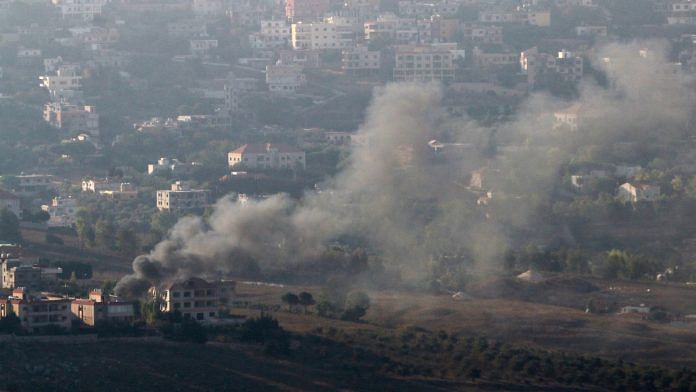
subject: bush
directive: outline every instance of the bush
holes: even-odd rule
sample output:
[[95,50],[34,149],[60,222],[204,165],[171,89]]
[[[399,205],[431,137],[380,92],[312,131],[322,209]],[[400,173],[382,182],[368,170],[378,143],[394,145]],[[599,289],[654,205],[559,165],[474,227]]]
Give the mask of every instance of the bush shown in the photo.
[[45,242],[49,244],[62,245],[60,246],[64,245],[64,241],[59,237],[53,234],[47,233],[45,236]]

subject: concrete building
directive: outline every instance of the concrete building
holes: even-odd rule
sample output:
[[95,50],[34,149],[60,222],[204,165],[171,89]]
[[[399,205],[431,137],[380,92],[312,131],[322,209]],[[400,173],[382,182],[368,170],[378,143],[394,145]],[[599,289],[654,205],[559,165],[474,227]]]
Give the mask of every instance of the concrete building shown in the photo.
[[102,7],[109,1],[105,0],[51,0],[52,4],[58,8],[63,19],[82,21],[89,21],[93,20],[95,16],[102,14]]
[[553,127],[554,130],[562,128],[566,128],[574,131],[578,129],[582,123],[583,119],[582,111],[582,106],[579,104],[575,104],[567,108],[554,112]]
[[212,39],[200,38],[198,39],[193,39],[189,40],[190,51],[192,55],[199,56],[203,56],[209,54],[211,50],[218,48],[218,39]]
[[203,209],[208,205],[209,191],[197,189],[191,189],[189,185],[185,182],[180,181],[176,181],[169,190],[158,190],[156,206],[159,211],[184,212]]
[[263,20],[261,23],[261,27],[260,32],[250,34],[249,37],[251,47],[255,49],[268,49],[288,46],[291,38],[291,26],[284,20]]
[[16,195],[10,192],[5,191],[0,189],[0,211],[7,209],[14,214],[17,218],[21,218],[21,213],[20,198]]
[[294,94],[298,89],[306,84],[306,79],[301,66],[297,65],[292,65],[278,64],[276,65],[268,65],[266,68],[266,83],[270,92],[277,94]]
[[476,44],[503,44],[503,30],[501,26],[495,25],[488,25],[473,23],[462,23],[459,28],[465,42]]
[[292,169],[297,167],[306,168],[306,159],[305,152],[295,147],[283,144],[268,144],[246,144],[228,153],[228,166],[231,168],[239,167],[267,169]]
[[42,279],[41,268],[35,266],[20,259],[8,259],[10,258],[2,260],[2,288],[8,288],[25,287],[34,290],[39,290],[42,286]]
[[317,50],[334,49],[338,50],[350,47],[354,44],[353,32],[347,27],[332,23],[324,22],[311,22],[307,23],[299,22],[291,25],[291,44],[294,49],[312,49]]
[[50,227],[70,227],[74,225],[76,221],[76,215],[78,207],[77,200],[70,197],[54,197],[50,205],[42,205],[42,210],[47,212],[49,214],[50,218],[47,224]]
[[215,18],[220,17],[225,15],[226,9],[226,2],[223,0],[193,0],[192,9],[195,16],[207,18]]
[[617,198],[622,201],[635,203],[641,201],[654,201],[658,199],[661,194],[659,186],[646,183],[636,182],[627,182],[618,187],[617,193]]
[[603,37],[607,36],[608,32],[607,26],[590,26],[584,25],[575,27],[575,32],[578,37]]
[[307,20],[307,21],[321,18],[329,11],[331,4],[331,0],[285,0],[285,15],[287,19],[294,22]]
[[455,65],[454,60],[455,56],[451,51],[456,48],[456,44],[444,45],[434,45],[411,46],[397,46],[395,53],[395,66],[393,72],[393,77],[395,81],[421,81],[428,82],[432,81],[445,82],[450,82],[454,80],[455,76]]
[[83,132],[88,133],[94,136],[99,136],[99,121],[100,117],[94,106],[86,105],[80,105],[58,102],[50,102],[44,105],[43,117],[47,123],[56,128],[71,134]]
[[568,51],[564,50],[558,52],[557,56],[539,52],[536,46],[520,53],[520,67],[522,72],[527,75],[529,85],[534,85],[540,76],[547,74],[552,74],[564,81],[569,82],[578,82],[582,79],[584,71],[584,63],[583,58]]
[[123,324],[131,322],[134,318],[134,305],[130,302],[121,302],[108,296],[102,294],[101,290],[98,289],[90,291],[88,299],[76,299],[71,302],[70,307],[73,317],[85,325],[93,327],[111,323]]
[[498,67],[515,64],[519,61],[519,57],[516,53],[505,50],[490,51],[486,51],[478,47],[474,47],[472,55],[474,63],[478,66],[483,68]]
[[22,174],[15,177],[20,182],[16,190],[15,190],[18,195],[33,195],[40,192],[45,192],[54,188],[52,175],[42,174]]
[[70,300],[60,297],[41,296],[33,295],[27,288],[18,288],[13,291],[11,297],[0,299],[0,317],[4,317],[13,312],[20,320],[22,329],[28,332],[33,333],[40,332],[45,329],[57,327],[68,331],[71,327],[72,316],[70,310]]
[[177,282],[167,285],[163,289],[150,291],[161,300],[161,310],[164,312],[170,312],[179,311],[185,319],[190,319],[203,322],[206,322],[219,317],[219,311],[229,307],[235,292],[235,282],[231,281],[209,282],[199,278],[191,278],[184,281]]
[[367,46],[356,46],[358,47],[342,50],[342,69],[345,73],[352,74],[365,74],[374,73],[380,70],[381,66],[381,52],[369,50]]
[[62,68],[62,67],[57,70],[55,75],[48,75],[40,76],[39,79],[41,81],[40,86],[46,88],[53,99],[55,99],[63,95],[65,90],[72,91],[79,91],[82,87],[81,83],[83,77],[79,75],[77,70],[71,67]]

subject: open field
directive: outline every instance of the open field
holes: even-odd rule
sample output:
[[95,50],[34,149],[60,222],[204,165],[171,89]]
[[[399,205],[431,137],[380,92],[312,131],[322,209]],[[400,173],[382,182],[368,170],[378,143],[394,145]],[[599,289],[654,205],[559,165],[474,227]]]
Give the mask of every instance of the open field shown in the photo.
[[[625,319],[612,314],[589,314],[580,309],[536,303],[509,298],[475,298],[467,300],[454,300],[448,295],[432,295],[421,293],[393,292],[370,292],[372,304],[365,318],[368,323],[351,323],[283,311],[273,312],[285,329],[297,332],[307,332],[319,327],[331,326],[347,330],[383,328],[393,330],[415,327],[433,331],[444,331],[465,336],[485,337],[528,347],[568,352],[643,363],[647,360],[651,363],[677,368],[684,367],[696,367],[696,329],[687,330],[645,320]],[[687,313],[696,313],[696,290],[684,286],[622,282],[610,286],[619,291],[617,298],[620,303],[631,304],[645,303],[651,305],[664,304],[666,308]],[[239,284],[238,289],[241,300],[254,304],[281,305],[280,297],[286,292],[311,291],[316,297],[320,292],[317,288],[253,286]],[[235,313],[258,314],[257,310],[235,309]],[[601,286],[606,282],[596,281],[601,290],[609,290]]]

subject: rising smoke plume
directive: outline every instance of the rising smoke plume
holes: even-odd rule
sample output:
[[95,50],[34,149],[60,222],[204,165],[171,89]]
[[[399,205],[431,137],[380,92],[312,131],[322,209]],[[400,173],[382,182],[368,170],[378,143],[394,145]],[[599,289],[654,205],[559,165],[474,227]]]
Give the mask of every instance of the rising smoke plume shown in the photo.
[[[218,201],[210,218],[188,217],[181,219],[151,253],[137,257],[133,263],[133,272],[118,283],[116,290],[120,294],[137,295],[152,285],[190,276],[211,276],[235,270],[240,264],[253,260],[263,267],[295,264],[317,257],[331,241],[345,235],[357,236],[366,240],[373,249],[404,271],[418,274],[427,270],[427,261],[433,254],[465,252],[482,268],[497,263],[515,231],[525,229],[532,220],[537,208],[552,191],[559,166],[566,161],[571,152],[592,146],[602,149],[621,141],[641,142],[683,131],[694,102],[693,95],[679,75],[668,75],[664,44],[650,42],[605,46],[593,54],[593,63],[608,74],[609,87],[600,87],[593,81],[581,83],[578,103],[591,124],[583,133],[552,129],[552,111],[571,105],[543,94],[532,95],[523,103],[514,120],[487,129],[469,120],[448,116],[442,106],[443,90],[435,84],[392,84],[376,91],[364,124],[358,132],[368,142],[353,149],[348,166],[318,192],[310,192],[298,201],[281,194],[242,206],[227,197]],[[478,193],[468,188],[471,171],[489,167],[493,173],[504,173],[486,189],[509,197],[512,202],[501,204],[496,212],[501,219],[491,219],[490,210],[477,205]],[[451,159],[441,159],[427,143],[434,139],[460,143],[453,147],[460,152]],[[481,148],[481,141],[489,137],[498,145],[497,153]],[[649,48],[646,57],[640,57],[639,51]]]

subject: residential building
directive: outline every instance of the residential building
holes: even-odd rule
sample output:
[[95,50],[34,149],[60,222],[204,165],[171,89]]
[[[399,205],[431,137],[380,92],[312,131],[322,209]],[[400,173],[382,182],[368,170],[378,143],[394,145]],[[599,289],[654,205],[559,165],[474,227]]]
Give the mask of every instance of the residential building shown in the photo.
[[291,28],[285,20],[263,20],[261,23],[261,28],[260,32],[250,34],[249,37],[251,47],[255,49],[267,49],[287,46],[290,42],[291,36]]
[[209,282],[199,278],[190,278],[186,280],[172,283],[161,289],[154,289],[150,292],[161,301],[161,311],[166,312],[180,311],[184,319],[192,319],[197,321],[206,322],[210,321],[219,317],[219,311],[229,307],[234,296],[236,283],[232,281]]
[[16,177],[19,182],[19,184],[15,192],[20,195],[32,195],[40,192],[44,192],[53,189],[53,176],[45,174],[30,174],[28,175],[22,174]]
[[197,165],[194,163],[188,163],[190,164],[183,163],[178,160],[174,158],[170,159],[165,157],[160,157],[157,162],[152,164],[148,164],[148,170],[147,168],[148,175],[159,174],[164,172],[177,173],[181,173],[186,171]]
[[379,15],[376,19],[368,21],[364,23],[364,38],[368,41],[381,39],[382,40],[391,40],[395,39],[398,30],[404,30],[415,29],[417,25],[414,19],[410,18],[402,18],[390,13],[386,13]]
[[200,210],[204,208],[208,205],[209,191],[197,189],[191,189],[187,183],[182,181],[176,181],[169,190],[157,190],[157,201],[156,208],[161,211],[182,212],[196,210]]
[[503,44],[503,30],[501,26],[495,25],[488,25],[473,23],[462,23],[459,28],[465,42],[476,44]]
[[212,39],[201,38],[199,39],[193,39],[189,40],[190,47],[190,51],[192,55],[201,56],[209,54],[211,50],[218,48],[218,40]]
[[474,63],[478,66],[484,68],[505,66],[515,64],[519,61],[519,55],[506,49],[491,51],[485,51],[478,47],[474,47],[472,55]]
[[80,76],[75,68],[71,67],[62,67],[57,70],[55,75],[46,75],[38,77],[41,81],[40,86],[46,88],[54,99],[61,94],[62,91],[67,90],[72,91],[81,90],[82,76]]
[[17,218],[21,218],[20,198],[16,195],[10,192],[5,191],[0,189],[0,211],[7,209],[14,214]]
[[308,20],[314,20],[322,17],[330,10],[331,0],[285,0],[285,15],[287,19],[294,22]]
[[49,221],[47,223],[49,227],[70,227],[74,225],[76,221],[76,215],[78,207],[77,200],[71,197],[54,197],[50,205],[42,205],[42,210],[48,213],[50,217]]
[[268,65],[266,68],[266,83],[270,92],[278,94],[294,94],[298,89],[306,84],[306,79],[301,66],[296,65],[277,64],[279,65]]
[[582,79],[584,71],[584,63],[583,58],[565,50],[559,51],[556,57],[545,53],[539,53],[536,46],[521,53],[520,58],[520,65],[522,72],[526,74],[528,79],[528,83],[533,86],[541,75],[548,74],[552,74],[564,81],[569,82],[578,82]]
[[635,203],[641,201],[655,201],[661,196],[660,186],[641,182],[627,182],[618,187],[617,193],[617,198],[622,201]]
[[226,2],[223,0],[193,0],[192,8],[193,12],[196,16],[210,18],[214,18],[224,16],[226,11]]
[[347,73],[352,74],[360,74],[373,73],[379,71],[381,67],[381,52],[369,50],[367,46],[362,45],[352,48],[342,50],[342,70]]
[[57,7],[60,11],[62,18],[65,19],[81,21],[89,21],[93,20],[95,16],[102,14],[102,8],[109,0],[51,0],[52,4]]
[[306,168],[306,159],[305,152],[295,147],[283,144],[268,144],[246,144],[228,153],[228,165],[230,168],[239,167],[269,169],[292,169],[297,167]]
[[169,132],[174,132],[178,131],[178,125],[177,121],[171,118],[165,118],[155,117],[148,120],[133,124],[134,129],[138,132],[147,133],[164,131]]
[[189,37],[194,37],[203,36],[207,34],[206,24],[199,20],[195,19],[193,20],[185,20],[169,23],[167,25],[167,30],[170,37],[182,38]]
[[572,131],[578,130],[584,119],[583,113],[583,109],[581,104],[575,104],[562,110],[554,112],[554,119],[552,128],[555,130],[562,128],[566,128]]
[[304,69],[311,68],[321,68],[322,64],[321,55],[321,51],[312,49],[290,49],[286,50],[282,50],[278,51],[279,63],[289,65],[296,65],[300,66]]
[[8,288],[25,287],[34,290],[39,290],[42,285],[42,277],[41,268],[34,266],[30,263],[18,258],[12,259],[8,258],[2,260],[2,288]]
[[607,36],[608,31],[607,26],[591,26],[584,25],[575,27],[575,32],[578,37],[603,37]]
[[71,134],[83,132],[88,133],[94,136],[99,136],[99,121],[100,117],[94,106],[86,105],[81,105],[59,102],[50,102],[45,104],[43,114],[44,120],[52,126]]
[[80,321],[85,325],[93,327],[111,323],[130,323],[134,318],[134,304],[131,302],[121,302],[114,298],[109,296],[103,295],[101,290],[96,289],[89,292],[89,299],[76,299],[72,301],[70,307],[73,317]]
[[10,297],[6,298],[0,299],[0,317],[5,317],[10,313],[14,313],[20,320],[22,329],[28,332],[36,333],[49,328],[57,327],[68,331],[71,327],[72,316],[70,310],[70,300],[61,297],[43,296],[34,295],[26,288],[16,288]]
[[337,24],[325,22],[298,22],[291,25],[291,44],[294,49],[313,49],[317,50],[334,49],[343,49],[352,46],[354,41],[353,32],[348,28]]
[[433,45],[407,46],[397,46],[395,52],[395,66],[393,72],[394,81],[427,81],[450,82],[454,80],[455,74],[455,65],[454,60],[455,56],[451,51],[456,48],[456,44],[442,45],[431,44]]

